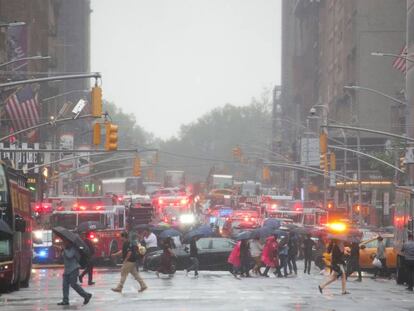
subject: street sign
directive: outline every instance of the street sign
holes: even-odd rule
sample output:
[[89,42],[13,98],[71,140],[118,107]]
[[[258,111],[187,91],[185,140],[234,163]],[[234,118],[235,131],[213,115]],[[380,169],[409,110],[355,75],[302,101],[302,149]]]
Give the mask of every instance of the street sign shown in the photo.
[[336,175],[335,171],[330,171],[330,175],[329,184],[330,187],[335,187],[336,185]]
[[[78,171],[77,169],[77,174],[82,176],[84,175],[88,175],[90,172],[89,160],[90,161],[89,153],[81,152],[79,152],[75,155],[83,157],[81,157],[77,159],[77,165]],[[88,150],[92,148],[88,145],[82,145],[77,149],[82,150]]]
[[[0,159],[4,161],[10,161],[14,165],[16,169],[25,170],[33,167],[40,164],[43,164],[43,157],[41,153],[35,152],[36,149],[39,149],[39,143],[30,144],[28,143],[18,143],[14,144],[6,143],[0,143]],[[33,152],[29,151],[15,152],[20,149],[25,150],[29,149],[33,149]],[[37,173],[40,171],[36,168],[33,172]],[[11,149],[14,152],[10,152]]]
[[320,163],[319,142],[319,138],[312,138],[302,137],[301,140],[301,165],[314,166],[319,167]]
[[405,160],[405,164],[414,164],[414,147],[409,147],[406,149]]

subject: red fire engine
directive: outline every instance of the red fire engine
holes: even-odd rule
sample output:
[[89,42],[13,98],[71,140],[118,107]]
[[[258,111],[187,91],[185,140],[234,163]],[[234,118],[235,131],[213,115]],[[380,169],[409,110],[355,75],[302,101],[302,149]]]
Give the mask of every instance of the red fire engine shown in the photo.
[[[121,234],[126,228],[126,220],[125,207],[120,205],[110,206],[104,206],[98,205],[87,209],[81,209],[69,211],[55,211],[52,215],[52,227],[61,226],[71,230],[76,230],[78,226],[84,222],[91,221],[97,222],[102,225],[100,230],[99,228],[85,232],[87,238],[91,240],[95,248],[95,259],[105,261],[111,260],[110,255],[122,248]],[[62,241],[58,237],[53,237],[53,244],[55,247],[60,246]]]

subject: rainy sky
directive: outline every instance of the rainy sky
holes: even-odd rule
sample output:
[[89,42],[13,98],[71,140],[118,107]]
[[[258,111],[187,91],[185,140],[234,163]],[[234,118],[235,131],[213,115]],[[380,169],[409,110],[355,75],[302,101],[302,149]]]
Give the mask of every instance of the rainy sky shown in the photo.
[[114,102],[126,112],[135,114],[138,123],[147,130],[162,138],[167,138],[178,134],[180,125],[191,122],[213,108],[229,103],[236,105],[248,105],[253,97],[259,97],[264,89],[280,83],[281,7],[281,0],[92,0],[91,31],[91,70],[103,73],[103,92],[106,99]]

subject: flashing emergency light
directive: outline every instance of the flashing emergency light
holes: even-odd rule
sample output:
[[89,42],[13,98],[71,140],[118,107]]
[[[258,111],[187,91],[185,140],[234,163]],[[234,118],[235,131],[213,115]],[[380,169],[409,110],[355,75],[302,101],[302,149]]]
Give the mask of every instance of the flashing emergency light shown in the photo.
[[329,226],[328,227],[332,230],[338,232],[342,232],[346,230],[346,225],[343,223],[331,223],[327,225]]
[[159,204],[163,204],[163,200],[161,199],[159,199],[158,202]]
[[58,238],[56,238],[55,241],[55,243],[59,243],[63,241],[62,240]]
[[43,248],[42,250],[41,248],[38,254],[39,257],[43,258],[47,258],[48,256],[48,250],[47,248]]
[[180,222],[184,224],[191,224],[195,222],[195,218],[193,214],[184,214],[180,216]]
[[33,233],[36,239],[40,239],[38,240],[42,239],[42,237],[43,235],[41,230],[35,230],[37,231],[33,231]]
[[272,204],[271,207],[273,209],[277,209],[278,205],[276,204]]
[[182,199],[181,199],[180,203],[183,205],[187,204],[188,203],[188,199],[186,198]]

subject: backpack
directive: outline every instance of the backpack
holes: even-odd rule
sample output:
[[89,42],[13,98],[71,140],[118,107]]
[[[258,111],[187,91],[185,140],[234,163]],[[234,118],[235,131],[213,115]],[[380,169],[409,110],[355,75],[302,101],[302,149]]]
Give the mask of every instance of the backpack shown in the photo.
[[84,269],[86,268],[91,259],[90,255],[89,255],[84,252],[80,250],[78,250],[79,255],[79,259],[78,262],[81,268]]

